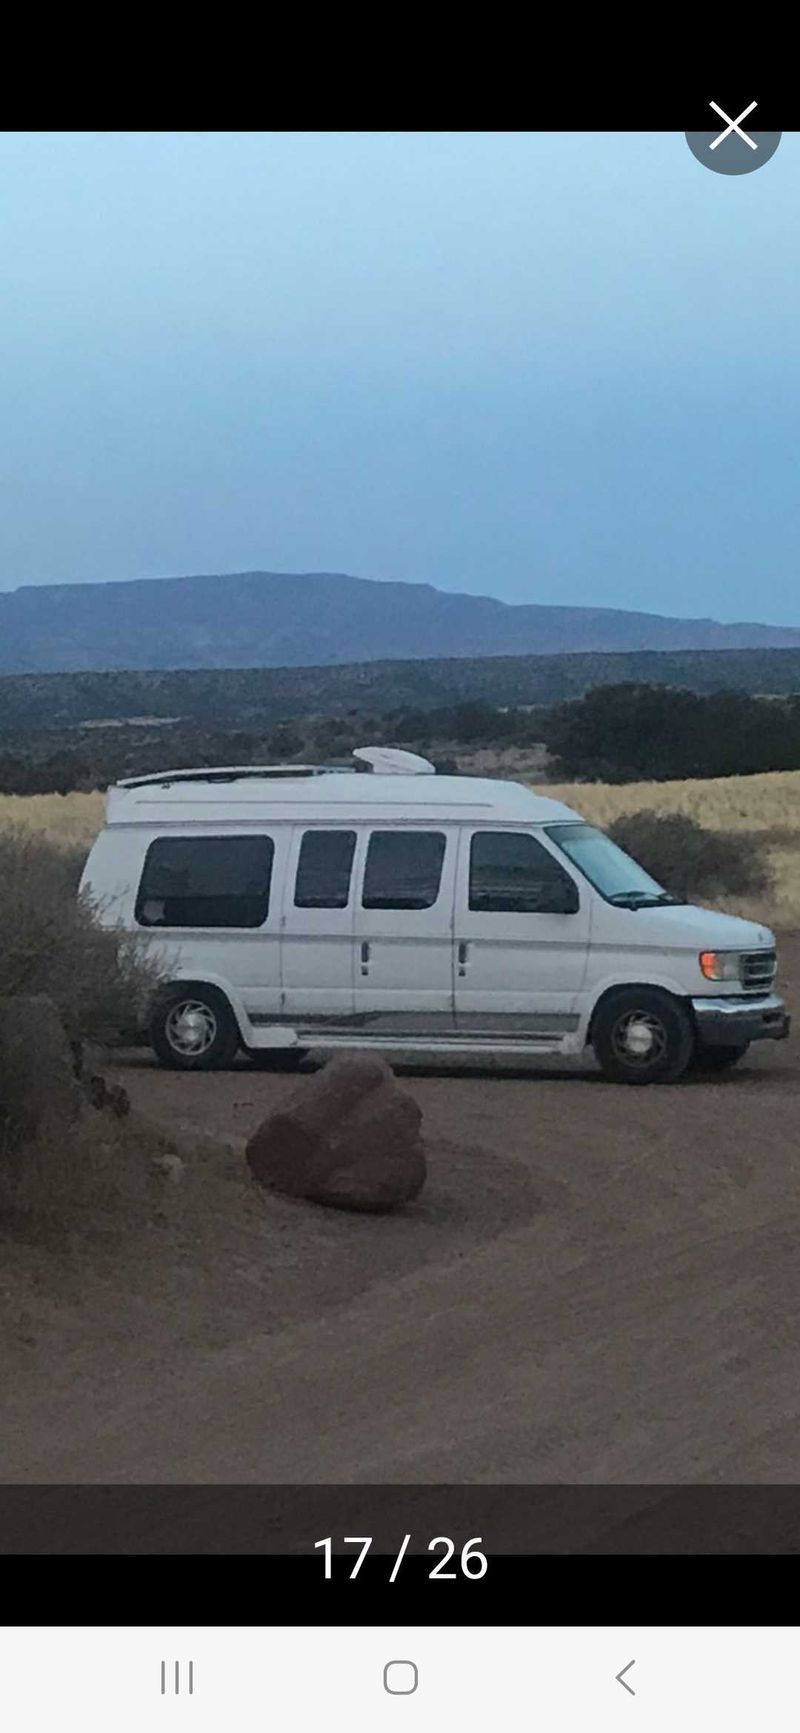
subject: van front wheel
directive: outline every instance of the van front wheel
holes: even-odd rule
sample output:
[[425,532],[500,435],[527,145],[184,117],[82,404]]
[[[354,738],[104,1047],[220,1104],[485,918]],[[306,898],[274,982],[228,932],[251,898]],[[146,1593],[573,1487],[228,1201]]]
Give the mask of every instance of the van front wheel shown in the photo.
[[162,1065],[183,1070],[209,1070],[224,1067],[233,1062],[240,1043],[238,1026],[225,994],[213,987],[187,983],[174,985],[159,996],[150,1023],[150,1042]]
[[617,991],[599,1005],[593,1022],[592,1041],[595,1055],[605,1076],[611,1081],[628,1084],[665,1083],[676,1081],[689,1067],[695,1049],[695,1034],[689,1014],[680,1002],[658,989],[642,988]]

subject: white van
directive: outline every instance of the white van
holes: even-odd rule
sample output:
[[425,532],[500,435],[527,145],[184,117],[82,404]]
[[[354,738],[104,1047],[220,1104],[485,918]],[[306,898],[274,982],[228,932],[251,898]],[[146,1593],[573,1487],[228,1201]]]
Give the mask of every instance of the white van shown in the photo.
[[675,1080],[693,1064],[716,1072],[739,1059],[753,1040],[787,1036],[790,1017],[772,989],[776,966],[773,934],[763,926],[678,902],[609,839],[564,805],[509,781],[437,775],[423,758],[386,748],[364,748],[356,754],[366,768],[348,771],[296,766],[166,772],[120,783],[108,792],[106,824],[91,851],[81,882],[104,923],[147,935],[167,973],[148,1026],[151,1043],[162,1063],[189,1070],[225,1066],[241,1046],[289,1065],[307,1050],[349,1048],[487,1055],[581,1055],[590,1047],[608,1079],[629,1083]]

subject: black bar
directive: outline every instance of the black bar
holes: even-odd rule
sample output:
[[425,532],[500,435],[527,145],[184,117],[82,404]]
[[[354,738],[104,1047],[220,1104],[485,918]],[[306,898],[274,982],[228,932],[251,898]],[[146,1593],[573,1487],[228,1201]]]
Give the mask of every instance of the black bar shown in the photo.
[[[449,91],[420,87],[410,99],[385,98],[377,111],[360,93],[349,98],[346,121],[342,123],[342,104],[333,98],[326,113],[324,93],[314,104],[314,115],[303,112],[295,97],[276,97],[268,130],[288,133],[306,130],[357,134],[394,133],[527,133],[563,132],[587,136],[609,133],[648,133],[722,130],[724,124],[709,106],[713,99],[733,121],[755,100],[758,105],[744,124],[749,131],[800,131],[800,91],[795,87],[778,89],[774,78],[711,75],[701,83],[664,76],[659,85],[653,72],[641,77],[630,74],[578,83],[575,73],[531,97],[529,69],[515,78],[511,64],[504,69],[503,91],[468,102]],[[159,113],[154,105],[144,126],[139,99],[137,114],[121,100],[116,114],[99,112],[94,92],[95,113],[84,113],[84,127],[97,132],[190,131],[198,128],[197,113]],[[231,113],[219,128],[201,127],[204,133],[226,132],[236,126],[258,132],[261,115],[248,114],[245,92],[244,119]],[[71,134],[68,116],[57,113],[59,92],[53,92],[48,130]]]
[[492,1556],[591,1558],[800,1555],[800,1487],[788,1485],[574,1486],[487,1485],[431,1486],[413,1484],[406,1486],[21,1486],[0,1486],[0,1556],[179,1557],[292,1557],[318,1564],[323,1555],[316,1543],[330,1536],[334,1555],[350,1558],[344,1536],[371,1536],[370,1553],[396,1558],[406,1533],[411,1536],[407,1557],[428,1560],[437,1537],[449,1537],[458,1553],[471,1540]]
[[509,1557],[490,1557],[486,1576],[477,1582],[431,1580],[429,1560],[413,1558],[391,1585],[392,1556],[376,1557],[364,1564],[355,1582],[345,1573],[325,1582],[318,1562],[300,1558],[170,1559],[155,1565],[151,1559],[57,1559],[43,1569],[39,1560],[19,1560],[5,1570],[13,1623],[40,1626],[71,1624],[225,1626],[477,1626],[734,1624],[747,1625],[795,1623],[797,1564],[794,1559],[636,1558],[631,1560]]

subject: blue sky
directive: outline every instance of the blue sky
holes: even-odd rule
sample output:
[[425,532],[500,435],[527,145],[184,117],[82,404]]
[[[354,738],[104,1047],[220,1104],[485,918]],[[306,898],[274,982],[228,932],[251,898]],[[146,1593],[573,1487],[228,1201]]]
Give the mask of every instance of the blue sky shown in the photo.
[[394,133],[10,133],[0,136],[0,587],[250,569],[342,571],[530,600],[800,623],[797,571],[800,518],[800,192],[798,134],[788,134],[763,171],[733,178],[704,171],[679,134]]

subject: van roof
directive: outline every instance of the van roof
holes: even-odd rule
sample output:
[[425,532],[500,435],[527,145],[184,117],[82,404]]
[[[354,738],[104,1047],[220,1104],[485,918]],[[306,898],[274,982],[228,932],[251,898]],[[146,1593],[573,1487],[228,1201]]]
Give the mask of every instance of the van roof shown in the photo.
[[579,815],[562,803],[537,794],[518,782],[465,776],[340,771],[310,766],[245,767],[165,773],[117,784],[107,792],[107,824],[166,826],[218,823],[235,824],[301,817],[304,822],[346,823],[347,819],[384,817],[394,819],[490,817],[496,821],[540,823],[579,819]]

